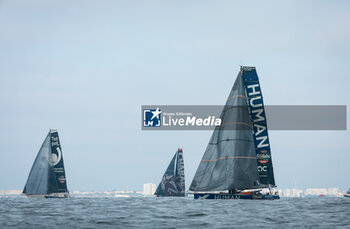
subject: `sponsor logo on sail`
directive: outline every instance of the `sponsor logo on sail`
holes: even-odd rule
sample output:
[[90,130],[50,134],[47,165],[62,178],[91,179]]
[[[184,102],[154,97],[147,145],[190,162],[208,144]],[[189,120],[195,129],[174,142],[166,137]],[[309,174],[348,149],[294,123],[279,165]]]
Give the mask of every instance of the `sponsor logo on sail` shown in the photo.
[[248,102],[250,114],[253,123],[254,131],[254,140],[257,152],[258,170],[260,178],[264,178],[261,183],[265,183],[265,179],[268,179],[267,176],[269,172],[270,168],[267,163],[271,160],[270,151],[270,147],[267,129],[265,112],[264,108],[262,95],[259,82],[256,75],[256,80],[253,80],[246,75],[245,82],[246,91],[248,98]]
[[267,166],[258,166],[258,171],[261,172],[267,172]]
[[179,191],[178,190],[176,184],[174,180],[174,176],[170,174],[165,174],[162,179],[161,183],[161,187],[164,192],[170,195],[177,194],[178,194]]
[[180,184],[181,192],[185,192],[185,180],[184,169],[184,165],[183,154],[182,149],[179,149],[178,152],[178,157],[177,168],[180,180]]
[[253,84],[251,85],[247,85],[248,101],[252,118],[252,119],[254,126],[254,131],[255,135],[254,135],[257,149],[258,148],[264,148],[269,147],[269,142],[267,132],[266,121],[265,114],[263,106],[263,102],[260,89],[260,85],[258,84]]
[[61,183],[65,183],[66,179],[64,176],[62,176],[58,178],[59,182]]
[[54,166],[56,165],[60,162],[62,157],[62,153],[59,147],[54,148],[56,149],[56,152],[52,152],[50,156],[49,157],[49,163],[52,165],[50,166]]
[[259,163],[264,164],[268,163],[271,157],[270,154],[268,154],[266,150],[262,152],[261,151],[258,155],[257,153],[257,158]]

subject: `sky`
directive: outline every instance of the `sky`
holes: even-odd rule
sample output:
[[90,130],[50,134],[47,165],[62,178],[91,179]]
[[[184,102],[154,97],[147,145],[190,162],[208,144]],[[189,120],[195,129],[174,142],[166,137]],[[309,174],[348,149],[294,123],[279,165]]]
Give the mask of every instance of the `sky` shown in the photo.
[[[178,147],[184,150],[186,185],[188,189],[212,133],[208,131],[141,131],[141,105],[220,105],[224,104],[239,71],[239,65],[256,66],[266,105],[350,105],[350,80],[348,69],[350,62],[350,1],[342,1],[169,1],[50,1],[38,0],[34,1],[0,0],[0,189],[22,189],[25,183],[35,157],[50,128],[59,130],[69,190],[141,190],[143,183],[158,183]],[[297,184],[298,188],[337,187],[343,190],[350,188],[350,181],[348,177],[350,154],[350,132],[346,131],[269,131],[271,150],[276,182],[279,188],[290,188]]]

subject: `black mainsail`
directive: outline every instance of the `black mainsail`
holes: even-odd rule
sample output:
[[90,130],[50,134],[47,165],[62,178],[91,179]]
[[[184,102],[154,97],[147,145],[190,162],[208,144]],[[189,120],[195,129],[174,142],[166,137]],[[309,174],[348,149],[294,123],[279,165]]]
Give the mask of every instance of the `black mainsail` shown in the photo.
[[160,196],[185,196],[185,185],[184,164],[183,153],[182,149],[178,149],[171,161],[168,167],[163,176],[161,181],[156,190],[155,195]]
[[271,157],[271,152],[268,134],[268,131],[266,118],[263,100],[262,93],[257,73],[255,67],[242,67],[241,71],[245,89],[246,93],[250,116],[253,126],[253,136],[255,145],[258,167],[259,176],[261,184],[264,184],[269,186],[276,187],[275,182],[273,169]]
[[[226,190],[235,191],[239,190],[263,188],[270,186],[275,186],[270,150],[268,139],[265,114],[260,87],[256,71],[254,67],[241,67],[240,71],[227,100],[220,117],[223,123],[215,129],[194,177],[190,187],[190,191],[222,191]],[[255,108],[259,108],[258,112]]]
[[57,130],[50,130],[41,147],[39,151],[29,174],[26,184],[24,188],[23,193],[29,196],[61,197],[68,197],[68,192],[62,152],[58,134]]

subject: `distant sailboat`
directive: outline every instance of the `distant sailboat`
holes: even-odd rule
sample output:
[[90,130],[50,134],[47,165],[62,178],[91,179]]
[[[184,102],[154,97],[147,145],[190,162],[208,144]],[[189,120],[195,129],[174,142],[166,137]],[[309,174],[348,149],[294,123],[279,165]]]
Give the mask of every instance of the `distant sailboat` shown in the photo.
[[185,196],[185,185],[184,164],[183,153],[182,149],[178,149],[170,163],[162,178],[162,179],[156,190],[155,194],[159,197],[173,196],[177,196],[181,197]]
[[65,172],[61,147],[57,130],[50,130],[41,147],[37,155],[28,177],[26,184],[22,193],[29,197],[35,197],[58,198],[68,198],[69,196],[68,190],[67,188]]
[[344,195],[344,197],[350,197],[350,188]]
[[[242,66],[221,115],[222,124],[215,129],[191,184],[190,190],[195,192],[194,199],[279,199],[278,195],[272,191],[271,187],[275,187],[275,182],[271,157],[264,105],[258,78],[255,68]],[[270,192],[264,194],[261,192],[262,188],[269,188]]]

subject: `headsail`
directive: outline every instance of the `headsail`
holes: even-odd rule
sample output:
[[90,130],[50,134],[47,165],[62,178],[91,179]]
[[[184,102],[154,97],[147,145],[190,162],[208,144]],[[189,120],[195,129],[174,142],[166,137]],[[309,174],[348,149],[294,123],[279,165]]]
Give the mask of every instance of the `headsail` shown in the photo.
[[68,193],[65,175],[62,152],[58,135],[57,130],[50,130],[41,147],[38,153],[31,170],[27,181],[25,186],[23,192],[28,195],[44,195],[54,193]]
[[182,149],[178,149],[171,161],[166,171],[163,176],[161,181],[155,193],[155,195],[160,196],[185,196],[185,184],[184,169],[184,165],[183,154]]
[[25,186],[23,192],[23,193],[27,194],[40,195],[48,194],[49,170],[50,166],[48,162],[51,149],[50,142],[50,132],[45,139],[39,151],[32,167]]
[[267,187],[267,185],[260,182],[258,170],[257,154],[253,136],[254,132],[248,104],[247,96],[243,77],[247,68],[242,67],[231,91],[221,115],[222,124],[214,130],[211,138],[191,184],[190,190],[195,191],[209,191],[240,190]]

